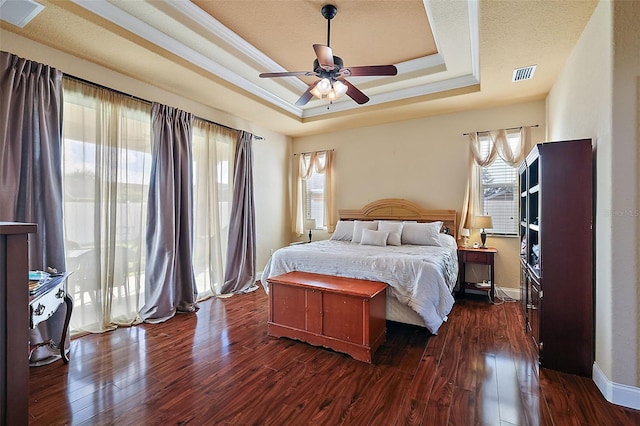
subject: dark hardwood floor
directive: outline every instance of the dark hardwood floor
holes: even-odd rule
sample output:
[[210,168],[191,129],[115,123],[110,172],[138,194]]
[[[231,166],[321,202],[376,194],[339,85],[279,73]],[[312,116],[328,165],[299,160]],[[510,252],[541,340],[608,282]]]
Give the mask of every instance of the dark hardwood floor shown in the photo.
[[69,365],[60,362],[30,369],[30,424],[145,425],[191,424],[198,425],[243,425],[258,424],[281,425],[321,424],[326,425],[399,425],[412,424],[435,425],[640,425],[640,411],[629,410],[606,402],[591,380],[543,369],[538,372],[533,345],[523,331],[523,320],[517,302],[490,306],[485,300],[458,300],[447,322],[436,336],[429,335],[424,329],[388,322],[387,342],[376,353],[372,365],[356,361],[345,355],[291,340],[271,338],[266,335],[267,297],[262,289],[253,293],[202,302],[197,313],[179,315],[165,323],[124,328],[98,335],[88,335],[72,340]]

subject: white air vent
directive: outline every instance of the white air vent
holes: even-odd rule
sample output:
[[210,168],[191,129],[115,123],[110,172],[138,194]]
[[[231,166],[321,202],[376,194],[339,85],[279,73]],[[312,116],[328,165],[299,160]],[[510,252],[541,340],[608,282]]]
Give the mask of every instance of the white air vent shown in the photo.
[[532,65],[534,66],[523,67],[525,68],[519,68],[514,70],[512,78],[512,82],[516,82],[519,81],[532,79],[536,69],[536,65]]
[[39,13],[44,9],[44,6],[32,0],[0,0],[0,19],[16,26],[23,28]]

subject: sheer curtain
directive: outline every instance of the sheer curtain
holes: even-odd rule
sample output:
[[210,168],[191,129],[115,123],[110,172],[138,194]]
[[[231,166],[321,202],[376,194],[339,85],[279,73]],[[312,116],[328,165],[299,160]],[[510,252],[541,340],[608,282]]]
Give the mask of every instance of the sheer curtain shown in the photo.
[[304,233],[306,195],[304,189],[303,181],[308,179],[315,172],[320,173],[324,173],[325,178],[324,191],[324,215],[328,233],[333,231],[336,223],[334,208],[333,181],[332,175],[334,154],[333,150],[321,151],[313,152],[308,155],[300,154],[295,157],[293,162],[292,215],[292,232],[300,235]]
[[194,245],[193,262],[199,301],[214,296],[220,295],[222,284],[224,280],[224,263],[227,253],[229,227],[232,199],[235,141],[238,132],[200,119],[193,119],[193,162],[194,178],[193,182],[194,194]]
[[462,228],[472,228],[474,216],[478,215],[480,211],[479,201],[480,185],[480,168],[490,166],[499,155],[506,163],[512,167],[518,167],[524,158],[525,148],[528,143],[530,131],[530,127],[521,127],[519,130],[520,136],[518,144],[512,149],[507,139],[507,129],[502,129],[488,132],[490,148],[483,153],[478,132],[469,133],[469,144],[470,152],[468,170],[468,179],[463,206],[461,213],[461,219],[457,235],[461,235]]
[[[29,235],[29,268],[42,270],[49,266],[65,271],[64,247],[62,221],[62,180],[60,164],[62,131],[62,73],[54,68],[4,52],[0,52],[0,171],[0,220],[38,223],[37,233]],[[30,332],[30,340],[34,345],[51,339],[58,340],[64,323],[65,309],[58,309],[55,315]],[[31,365],[46,364],[60,358],[59,351],[47,345],[39,348],[31,354]]]
[[193,191],[192,168],[192,114],[164,105],[153,103],[151,117],[153,132],[153,146],[151,175],[149,187],[148,219],[146,227],[147,259],[145,267],[145,303],[138,313],[144,322],[156,323],[168,320],[178,312],[191,312],[196,310],[197,291],[192,261],[193,255]]
[[150,105],[108,90],[65,78],[64,83],[65,96],[63,136],[64,203],[67,270],[74,272],[67,281],[75,304],[71,323],[73,332],[101,332],[112,329],[119,325],[129,325],[136,322],[137,312],[142,304],[145,255],[144,232],[147,221],[147,191],[151,165]]

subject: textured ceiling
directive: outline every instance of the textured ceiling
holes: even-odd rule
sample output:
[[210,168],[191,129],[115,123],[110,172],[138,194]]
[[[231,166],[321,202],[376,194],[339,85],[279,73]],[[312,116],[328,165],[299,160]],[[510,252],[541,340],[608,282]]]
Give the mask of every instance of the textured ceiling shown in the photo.
[[[339,12],[331,23],[331,46],[347,65],[396,64],[399,76],[374,78],[353,77],[349,80],[369,95],[371,101],[361,107],[346,97],[327,108],[327,101],[314,100],[302,109],[293,105],[308,84],[297,78],[261,79],[256,76],[261,72],[310,70],[314,56],[312,43],[326,44],[327,25],[319,10],[325,2],[314,0],[279,1],[249,0],[218,1],[156,0],[121,1],[89,0],[60,1],[42,0],[45,10],[23,29],[0,21],[0,28],[95,63],[211,107],[282,133],[293,136],[538,99],[545,97],[597,4],[597,0],[556,1],[482,0],[478,2],[434,0],[389,0],[383,1],[335,0]],[[511,83],[512,69],[533,64],[538,66],[533,80]],[[0,48],[19,54],[12,47],[11,36],[0,40]]]
[[[434,54],[437,50],[423,2],[419,0],[389,1],[352,1],[341,1],[337,16],[331,20],[331,45],[336,55],[342,57],[347,65],[381,64],[381,60],[393,64]],[[193,0],[195,4],[261,51],[266,52],[274,60],[288,70],[311,70],[314,55],[312,43],[327,44],[327,21],[321,14],[321,7],[328,2],[324,0],[278,2],[262,1],[213,1]],[[401,21],[402,26],[396,26]]]

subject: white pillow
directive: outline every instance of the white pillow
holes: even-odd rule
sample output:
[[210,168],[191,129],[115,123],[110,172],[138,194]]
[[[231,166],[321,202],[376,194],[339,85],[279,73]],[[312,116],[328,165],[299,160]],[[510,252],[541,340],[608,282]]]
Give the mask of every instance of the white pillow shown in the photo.
[[421,245],[440,246],[439,235],[442,225],[442,221],[437,222],[425,223],[404,223],[402,233],[402,244]]
[[362,234],[360,245],[371,245],[385,247],[387,244],[387,239],[389,235],[389,232],[366,229],[363,229]]
[[378,231],[387,231],[389,234],[387,240],[387,245],[400,246],[401,244],[401,238],[403,225],[402,222],[392,221],[378,221]]
[[457,248],[457,244],[455,239],[452,235],[446,234],[441,232],[439,235],[440,246],[443,247],[447,247],[453,249],[451,250],[456,250]]
[[354,221],[338,221],[334,231],[329,240],[342,241],[351,241],[353,236],[354,225]]
[[362,231],[365,229],[373,230],[377,230],[377,225],[378,225],[376,221],[359,221],[354,221],[354,225],[352,243],[360,244],[361,239],[362,235]]

